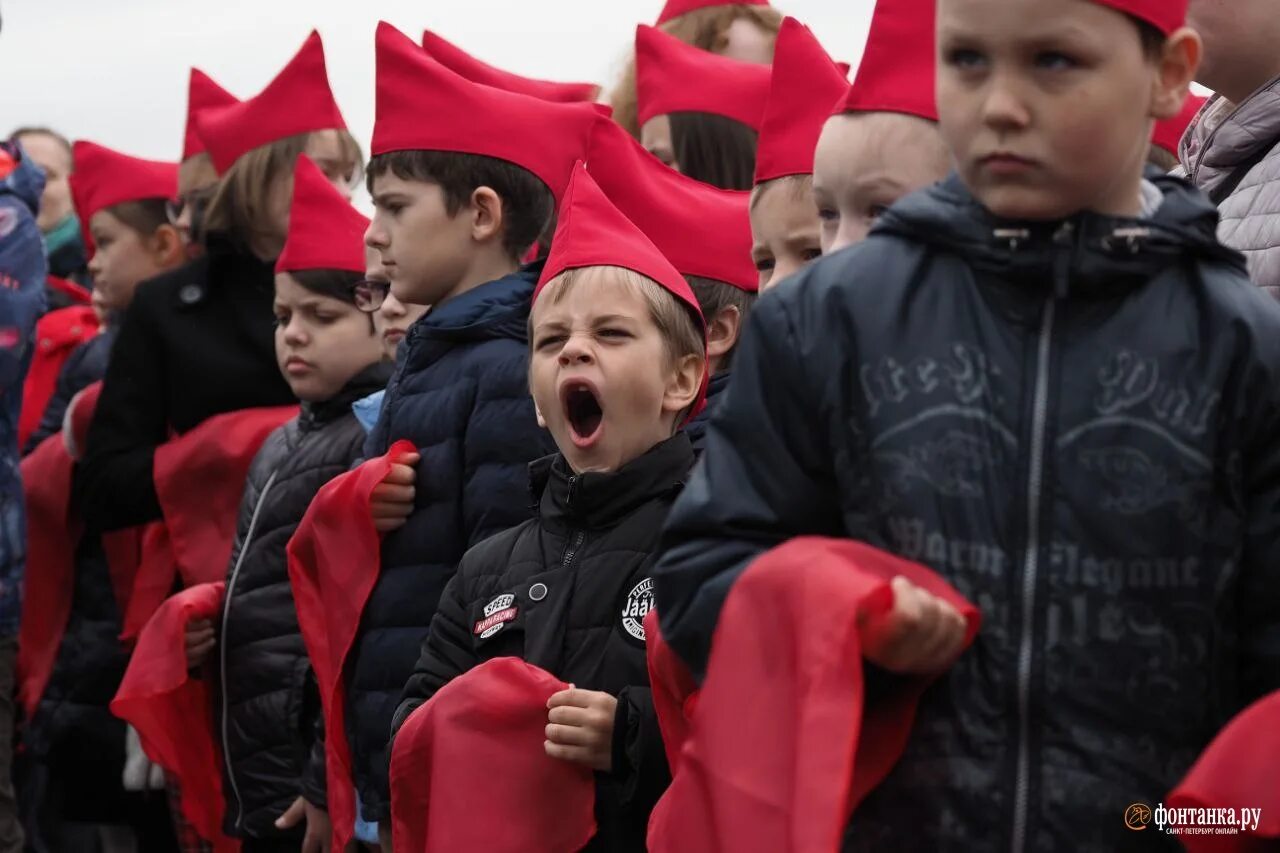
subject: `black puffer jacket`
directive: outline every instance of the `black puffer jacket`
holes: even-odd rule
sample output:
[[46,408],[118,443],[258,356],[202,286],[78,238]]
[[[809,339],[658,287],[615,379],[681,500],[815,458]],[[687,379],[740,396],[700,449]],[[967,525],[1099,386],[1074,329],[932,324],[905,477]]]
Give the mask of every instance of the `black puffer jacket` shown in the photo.
[[696,454],[701,454],[704,446],[708,425],[713,414],[723,400],[731,378],[731,371],[723,370],[712,376],[709,380],[707,390],[706,405],[702,412],[685,425],[683,430],[688,436]]
[[855,814],[847,849],[884,850],[889,844],[936,851],[1133,850],[1122,812],[1132,802],[1159,803],[1230,714],[1280,683],[1280,308],[1249,283],[1241,257],[1216,243],[1216,212],[1199,193],[1177,179],[1158,179],[1164,201],[1146,220],[1114,220],[1092,215],[1033,225],[994,221],[954,178],[892,207],[864,244],[824,259],[761,298],[735,362],[734,384],[711,424],[702,466],[673,510],[655,583],[664,636],[697,668],[704,666],[712,629],[728,588],[747,562],[775,544],[804,533],[862,539],[935,568],[984,613],[977,643],[925,697],[902,762]]
[[318,490],[357,461],[366,435],[351,410],[351,403],[386,385],[391,367],[379,364],[360,373],[336,398],[320,404],[304,404],[302,414],[274,431],[255,457],[248,476],[231,559],[219,641],[219,695],[216,715],[224,753],[224,791],[228,805],[224,824],[228,833],[257,838],[280,837],[273,823],[301,793],[318,806],[324,804],[324,769],[317,692],[296,616],[287,569],[286,546]]
[[[587,850],[643,851],[648,814],[670,779],[648,683],[642,622],[652,604],[650,573],[663,520],[695,460],[687,436],[681,434],[657,446],[616,473],[574,475],[562,457],[553,457],[532,465],[534,494],[540,495],[539,517],[491,538],[468,551],[443,596],[414,675],[408,682],[393,726],[397,730],[410,713],[454,677],[491,658],[509,656],[521,658],[582,689],[608,692],[618,697],[612,773],[597,775],[597,835]],[[494,606],[512,618],[492,625]]]

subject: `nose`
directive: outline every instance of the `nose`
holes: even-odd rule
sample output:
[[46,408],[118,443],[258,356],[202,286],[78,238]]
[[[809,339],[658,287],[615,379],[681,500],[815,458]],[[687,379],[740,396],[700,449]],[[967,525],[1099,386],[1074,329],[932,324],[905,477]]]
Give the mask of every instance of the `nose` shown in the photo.
[[343,198],[347,201],[351,200],[353,193],[352,188],[349,183],[345,180],[337,178],[330,178],[330,182]]
[[307,342],[306,331],[295,314],[283,328],[283,334],[285,342],[292,347],[299,347],[304,346]]
[[834,239],[829,247],[824,247],[823,255],[835,252],[863,241],[869,232],[871,223],[867,218],[841,215],[839,225]]
[[95,279],[100,276],[102,271],[101,264],[102,251],[96,251],[87,264],[87,268],[89,272]]
[[364,235],[364,242],[366,246],[376,249],[381,249],[387,247],[387,240],[386,231],[380,222],[380,213],[376,212]]
[[775,265],[769,283],[769,287],[777,284],[799,271],[804,265],[796,258],[787,257],[789,258],[779,258],[775,260]]
[[1017,87],[1007,75],[994,75],[983,103],[982,120],[986,126],[1002,133],[1024,128],[1030,123],[1030,117],[1024,100],[1020,95]]
[[559,362],[562,367],[566,367],[577,364],[589,364],[593,362],[594,358],[590,347],[584,336],[575,334],[570,336],[563,347],[559,355]]
[[389,291],[380,309],[383,317],[387,319],[397,319],[405,316],[407,312],[405,306]]

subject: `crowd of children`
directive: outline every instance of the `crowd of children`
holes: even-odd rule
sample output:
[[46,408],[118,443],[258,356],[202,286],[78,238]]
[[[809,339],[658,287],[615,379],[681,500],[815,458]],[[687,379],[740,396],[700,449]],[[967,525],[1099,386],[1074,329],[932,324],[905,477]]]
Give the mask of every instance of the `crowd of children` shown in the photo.
[[[79,140],[69,147],[69,207],[45,212],[52,252],[71,243],[56,233],[79,218],[91,290],[60,283],[70,346],[23,353],[44,296],[4,267],[5,383],[31,362],[22,465],[29,515],[5,514],[3,546],[29,557],[17,656],[17,798],[28,851],[89,851],[570,850],[764,850],[781,824],[798,850],[1147,850],[1179,841],[1147,825],[1234,717],[1280,692],[1280,305],[1251,283],[1245,257],[1219,241],[1217,208],[1267,158],[1264,150],[1202,191],[1168,171],[1205,133],[1191,89],[1204,50],[1182,0],[878,0],[858,68],[835,62],[807,27],[759,0],[669,0],[653,25],[636,27],[635,54],[605,107],[598,85],[533,80],[484,63],[429,30],[419,42],[383,22],[376,27],[376,116],[367,163],[332,94],[317,32],[259,94],[241,100],[193,68],[182,162],[155,163]],[[38,210],[35,151],[59,144],[51,131],[26,127],[0,153],[0,238]],[[1280,807],[1279,753],[1232,751],[1245,802],[1198,799],[1201,806]],[[735,592],[782,567],[785,590],[761,613]],[[736,749],[769,758],[725,767],[721,728],[764,735]],[[6,792],[0,784],[0,853],[24,849]],[[795,601],[838,603],[865,582],[847,614],[790,613]],[[786,807],[770,800],[796,767],[812,774]],[[1280,812],[1242,828],[1280,844]],[[837,719],[854,727],[847,754],[828,738]],[[919,565],[883,573],[872,549]],[[361,182],[372,196],[372,220],[350,204]],[[17,425],[17,398],[5,384],[7,424]],[[0,608],[22,586],[6,578]]]

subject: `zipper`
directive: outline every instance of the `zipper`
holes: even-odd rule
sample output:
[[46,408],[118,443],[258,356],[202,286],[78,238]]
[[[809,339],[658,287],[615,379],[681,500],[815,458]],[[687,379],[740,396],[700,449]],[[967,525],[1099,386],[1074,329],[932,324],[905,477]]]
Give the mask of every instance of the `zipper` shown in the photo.
[[1031,439],[1031,456],[1026,487],[1027,536],[1022,575],[1020,640],[1017,677],[1018,738],[1012,844],[1012,853],[1021,853],[1026,849],[1029,803],[1030,761],[1030,714],[1036,590],[1040,566],[1042,504],[1047,448],[1048,419],[1053,339],[1057,301],[1066,296],[1069,288],[1069,274],[1074,227],[1069,221],[1054,233],[1053,240],[1058,247],[1054,264],[1054,289],[1044,307],[1038,333]]
[[[562,568],[568,568],[572,563],[585,538],[585,529],[576,531],[565,551],[562,558]],[[576,475],[570,475],[566,499],[566,505],[572,508],[574,495],[580,478]]]
[[[224,761],[236,808],[236,828],[241,829],[243,825],[243,805],[231,762],[230,751],[227,747],[229,740],[229,703],[227,697],[227,646],[224,635],[223,642],[219,643],[222,708],[221,731]],[[260,513],[266,498],[276,479],[278,471],[273,471],[257,501],[235,565],[227,582],[224,599],[223,623],[225,636],[225,628],[228,624],[233,592],[238,575],[250,546]]]

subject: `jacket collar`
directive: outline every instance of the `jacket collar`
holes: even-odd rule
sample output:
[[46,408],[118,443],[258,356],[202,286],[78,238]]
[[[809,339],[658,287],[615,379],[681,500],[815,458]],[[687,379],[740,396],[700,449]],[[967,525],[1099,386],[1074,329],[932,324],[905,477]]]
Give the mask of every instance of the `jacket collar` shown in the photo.
[[326,401],[303,403],[299,425],[304,431],[319,428],[351,412],[355,402],[385,388],[393,370],[392,366],[386,362],[379,362],[364,369],[349,381],[338,394]]
[[680,490],[695,460],[691,444],[682,432],[654,447],[616,472],[575,474],[561,454],[535,461],[530,466],[532,489],[535,496],[539,496],[539,514],[544,523],[596,529],[614,526],[643,504]]
[[1238,106],[1220,95],[1214,95],[1201,110],[1186,138],[1182,154],[1189,177],[1202,189],[1211,192],[1239,166],[1264,150],[1274,147],[1280,139],[1280,77],[1276,77],[1265,84]]
[[423,337],[453,340],[472,340],[515,337],[522,341],[527,339],[526,323],[533,293],[543,262],[538,261],[522,267],[510,275],[488,282],[450,299],[442,305],[429,311],[413,325],[409,332],[407,343],[415,337]]

